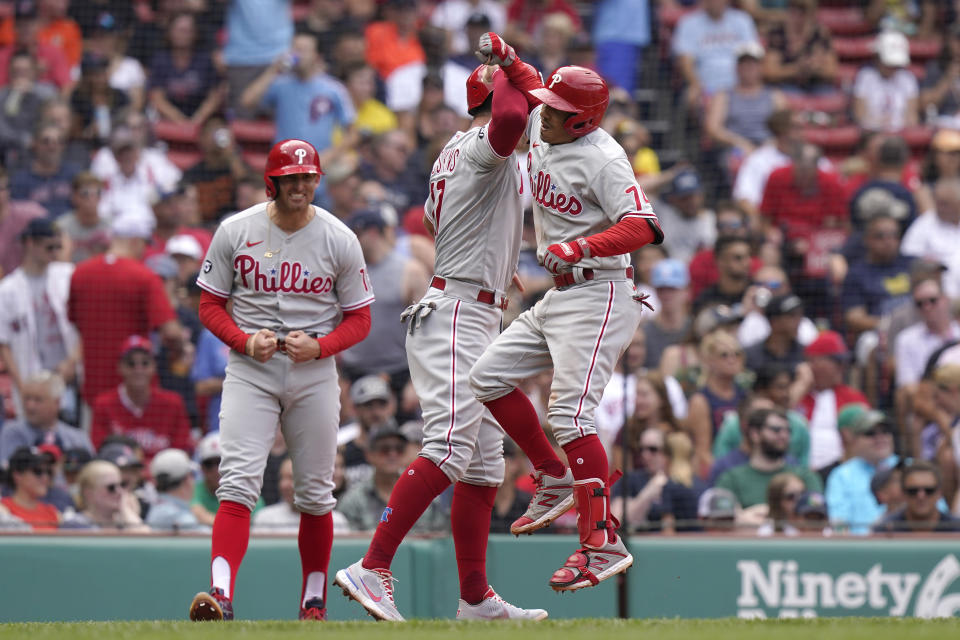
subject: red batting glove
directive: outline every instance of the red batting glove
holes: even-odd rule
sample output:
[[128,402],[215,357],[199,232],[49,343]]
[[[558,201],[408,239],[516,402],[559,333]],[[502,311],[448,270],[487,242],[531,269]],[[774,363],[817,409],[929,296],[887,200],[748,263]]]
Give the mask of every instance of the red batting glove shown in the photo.
[[582,237],[572,242],[565,242],[553,244],[549,246],[543,260],[543,265],[547,270],[556,275],[569,270],[570,267],[585,258],[590,258],[590,248],[585,238]]
[[516,59],[516,54],[514,48],[506,43],[499,35],[493,32],[488,32],[480,37],[476,55],[481,62],[485,64],[496,64],[502,67],[509,67]]

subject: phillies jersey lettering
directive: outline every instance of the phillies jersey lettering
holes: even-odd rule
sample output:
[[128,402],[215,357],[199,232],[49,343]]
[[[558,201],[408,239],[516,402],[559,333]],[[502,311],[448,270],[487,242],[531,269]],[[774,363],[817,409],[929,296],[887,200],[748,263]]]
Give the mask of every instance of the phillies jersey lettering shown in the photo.
[[266,211],[267,203],[260,203],[225,220],[216,231],[197,283],[207,291],[234,300],[233,317],[239,327],[247,333],[266,328],[283,333],[296,329],[324,336],[340,322],[341,310],[358,309],[374,300],[357,237],[344,224],[327,211],[314,206],[314,217],[306,226],[291,233],[285,232],[271,222]]
[[[567,144],[553,145],[541,139],[541,106],[530,113],[527,132],[531,143],[527,158],[527,168],[533,191],[533,210],[538,246],[538,257],[542,260],[548,246],[601,232],[626,217],[639,217],[657,220],[652,207],[636,181],[633,171],[624,151],[609,134],[600,128]],[[597,269],[617,269],[629,266],[631,257],[624,255],[583,259],[576,266]]]
[[430,194],[425,205],[425,214],[435,230],[436,252],[435,273],[441,276],[475,283],[489,289],[504,291],[509,287],[517,266],[522,228],[522,211],[518,195],[521,191],[520,167],[516,159],[499,157],[491,147],[485,126],[456,133],[440,153],[432,168],[430,182]]

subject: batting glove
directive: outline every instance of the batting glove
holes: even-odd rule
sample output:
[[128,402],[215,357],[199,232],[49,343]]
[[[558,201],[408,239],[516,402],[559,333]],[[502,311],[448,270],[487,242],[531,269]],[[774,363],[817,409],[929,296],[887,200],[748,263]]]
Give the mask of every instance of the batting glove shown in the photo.
[[478,49],[475,53],[479,60],[485,64],[496,64],[502,67],[509,67],[517,58],[514,48],[506,43],[500,36],[493,32],[488,32],[480,37],[479,42]]
[[543,260],[543,266],[549,271],[554,274],[559,274],[563,272],[568,271],[571,266],[590,256],[590,248],[588,242],[582,237],[572,242],[566,242],[553,244],[549,246]]
[[418,302],[418,303],[407,307],[401,314],[400,319],[402,323],[408,323],[408,330],[410,335],[414,334],[415,330],[420,328],[422,322],[437,306],[435,302]]

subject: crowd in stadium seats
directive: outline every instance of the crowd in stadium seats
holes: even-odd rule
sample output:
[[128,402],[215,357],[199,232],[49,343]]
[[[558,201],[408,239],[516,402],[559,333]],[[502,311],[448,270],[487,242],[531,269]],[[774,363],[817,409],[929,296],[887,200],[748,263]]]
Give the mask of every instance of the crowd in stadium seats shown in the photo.
[[[426,291],[434,268],[433,239],[421,223],[430,167],[449,136],[468,125],[464,81],[477,63],[471,49],[483,32],[496,30],[545,76],[562,64],[581,64],[601,71],[612,89],[604,127],[623,146],[666,234],[663,245],[644,247],[633,256],[636,284],[654,301],[606,389],[594,422],[613,463],[627,474],[614,488],[613,509],[634,530],[653,533],[708,531],[770,536],[960,531],[960,38],[955,3],[936,0],[243,0],[22,0],[0,3],[0,277],[0,530],[208,531],[217,508],[220,395],[229,349],[199,323],[197,275],[218,222],[265,199],[261,171],[273,142],[294,136],[314,144],[325,172],[315,199],[358,235],[376,295],[369,338],[338,357],[341,384],[335,524],[337,533],[375,529],[397,476],[418,453],[423,431],[407,368],[400,312]],[[290,459],[278,433],[251,526],[258,533],[296,532]],[[492,530],[504,533],[525,508],[533,487],[524,455],[505,442],[507,478],[495,501]],[[512,291],[505,322],[533,304],[553,283],[536,259],[536,239],[528,200],[518,272],[525,292]],[[450,497],[442,494],[419,522],[416,532],[446,532]],[[523,381],[547,429],[550,375]],[[575,516],[568,512],[546,531],[574,532]],[[657,128],[656,105],[671,127]]]

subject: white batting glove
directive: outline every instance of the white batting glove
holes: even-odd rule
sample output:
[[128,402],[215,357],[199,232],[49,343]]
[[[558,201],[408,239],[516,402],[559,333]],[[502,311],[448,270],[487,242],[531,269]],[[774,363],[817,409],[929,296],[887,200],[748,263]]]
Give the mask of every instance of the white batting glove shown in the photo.
[[517,58],[514,48],[506,43],[499,35],[493,32],[488,32],[481,36],[479,40],[478,49],[475,53],[478,59],[485,64],[496,64],[502,67],[509,67]]
[[437,308],[436,303],[432,302],[425,303],[421,302],[409,306],[402,312],[400,317],[401,323],[405,323],[409,322],[408,327],[408,333],[412,336],[416,329],[419,329],[424,318],[426,318],[431,312]]

